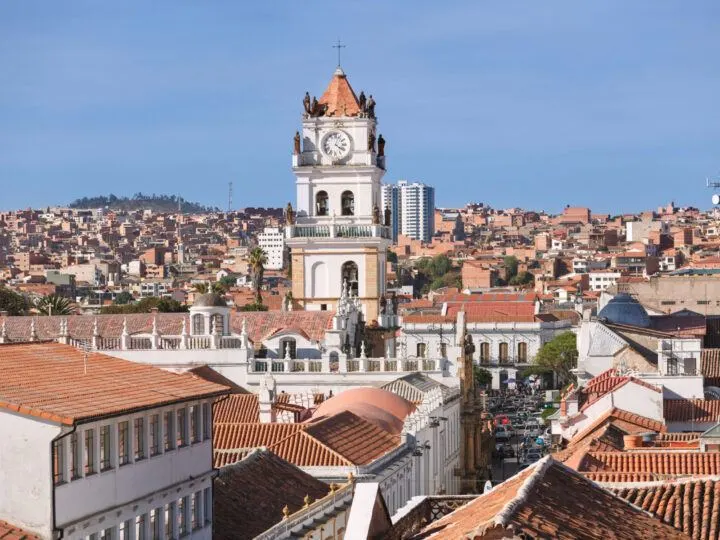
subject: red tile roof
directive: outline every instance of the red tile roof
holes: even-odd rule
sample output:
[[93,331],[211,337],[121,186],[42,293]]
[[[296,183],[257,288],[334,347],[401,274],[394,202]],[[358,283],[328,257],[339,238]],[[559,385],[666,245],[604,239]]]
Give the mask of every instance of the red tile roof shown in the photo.
[[688,538],[684,534],[608,492],[574,471],[547,457],[455,511],[430,524],[412,539],[431,538],[435,540],[453,540],[461,538],[505,538],[509,537],[546,538],[576,538],[604,540],[608,538],[636,540],[640,530],[644,538]]
[[675,476],[720,475],[720,452],[676,451],[671,452],[654,450],[653,451],[613,452],[589,452],[580,466],[580,471],[587,472],[647,473]]
[[221,423],[254,423],[259,422],[259,406],[257,394],[234,394],[214,404],[213,411],[213,423],[217,425]]
[[692,400],[664,400],[664,417],[666,422],[683,422],[714,423],[720,421],[720,400],[690,399]]
[[720,480],[695,480],[686,482],[668,483],[644,487],[613,489],[616,494],[676,528],[681,530],[694,539],[720,539]]
[[361,112],[359,102],[345,74],[340,71],[336,71],[325,92],[318,101],[320,105],[325,105],[324,116],[356,116]]
[[624,376],[620,377],[611,375],[607,375],[607,372],[603,372],[603,378],[596,381],[597,377],[593,379],[585,386],[578,390],[582,404],[580,410],[583,411],[598,400],[609,393],[616,391],[625,385],[631,382],[659,393],[661,392],[661,388],[641,380],[634,377]]
[[0,345],[0,369],[4,375],[0,379],[0,407],[64,424],[70,425],[77,421],[122,414],[143,408],[159,406],[189,399],[224,395],[229,392],[228,388],[204,380],[191,374],[176,374],[154,367],[96,353],[85,354],[77,348],[52,342]]
[[714,386],[720,386],[720,349],[702,349],[701,354],[701,372],[705,378],[705,385]]
[[39,540],[40,536],[28,532],[5,521],[0,520],[0,539],[5,540]]
[[304,498],[308,495],[314,500],[325,497],[330,489],[328,485],[306,473],[267,450],[257,450],[238,463],[222,467],[214,480],[213,515],[214,523],[213,538],[223,540],[240,540],[253,538],[280,522],[283,518],[283,509],[286,505],[292,514],[304,507]]

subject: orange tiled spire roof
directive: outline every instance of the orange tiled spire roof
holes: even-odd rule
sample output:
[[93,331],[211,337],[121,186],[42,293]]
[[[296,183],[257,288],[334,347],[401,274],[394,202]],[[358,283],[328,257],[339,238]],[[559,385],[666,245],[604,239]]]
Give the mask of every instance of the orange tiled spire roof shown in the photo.
[[345,74],[339,66],[335,71],[331,80],[326,90],[317,103],[326,106],[324,116],[358,116],[361,111],[359,102]]

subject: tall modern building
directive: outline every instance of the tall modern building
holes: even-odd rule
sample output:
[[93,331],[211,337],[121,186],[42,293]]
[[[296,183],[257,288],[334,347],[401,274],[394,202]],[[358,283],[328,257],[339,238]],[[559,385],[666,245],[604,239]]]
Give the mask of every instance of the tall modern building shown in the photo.
[[394,241],[396,241],[399,233],[414,239],[429,242],[434,234],[434,213],[435,209],[434,194],[434,188],[421,183],[403,181],[399,181],[397,185],[387,184],[382,187],[382,202],[383,208],[390,208],[392,214],[391,227]]
[[284,251],[285,247],[284,238],[284,232],[280,228],[266,227],[263,232],[257,235],[258,245],[265,253],[267,258],[266,269],[279,270],[283,268],[284,264]]

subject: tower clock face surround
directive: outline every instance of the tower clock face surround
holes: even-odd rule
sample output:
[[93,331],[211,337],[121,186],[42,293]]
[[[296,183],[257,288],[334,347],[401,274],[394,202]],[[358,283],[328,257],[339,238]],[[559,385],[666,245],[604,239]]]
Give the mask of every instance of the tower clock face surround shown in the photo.
[[349,136],[342,131],[334,130],[326,134],[323,139],[321,144],[321,148],[324,153],[333,160],[336,161],[345,158],[350,153],[351,147],[351,141]]

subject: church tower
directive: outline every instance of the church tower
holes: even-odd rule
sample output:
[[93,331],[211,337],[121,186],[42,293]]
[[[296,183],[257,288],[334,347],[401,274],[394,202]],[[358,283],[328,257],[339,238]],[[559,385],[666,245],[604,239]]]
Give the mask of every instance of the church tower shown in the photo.
[[376,133],[375,101],[372,96],[356,95],[342,69],[338,66],[325,92],[318,101],[306,93],[303,102],[302,131],[295,134],[292,165],[296,180],[296,210],[288,204],[286,242],[291,250],[292,278],[292,292],[294,300],[307,310],[334,310],[346,283],[350,296],[357,296],[368,322],[378,318],[381,297],[385,294],[385,279],[386,257],[391,237],[381,207],[381,180],[385,173],[384,138]]

